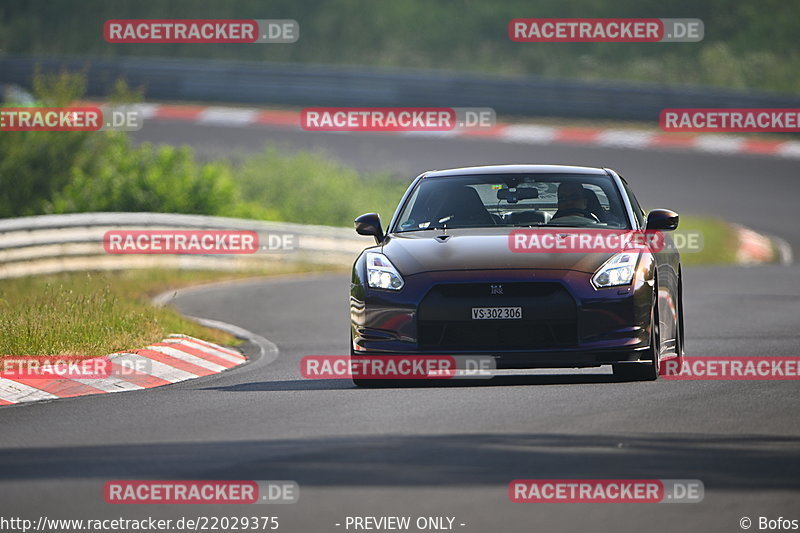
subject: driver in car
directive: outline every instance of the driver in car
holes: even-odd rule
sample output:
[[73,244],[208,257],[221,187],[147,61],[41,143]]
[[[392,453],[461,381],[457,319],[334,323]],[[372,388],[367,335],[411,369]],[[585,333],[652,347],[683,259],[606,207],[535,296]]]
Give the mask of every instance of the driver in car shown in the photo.
[[557,189],[558,209],[551,219],[551,223],[555,225],[572,225],[583,226],[600,223],[597,217],[587,209],[587,201],[584,189],[580,183],[574,182],[562,182]]

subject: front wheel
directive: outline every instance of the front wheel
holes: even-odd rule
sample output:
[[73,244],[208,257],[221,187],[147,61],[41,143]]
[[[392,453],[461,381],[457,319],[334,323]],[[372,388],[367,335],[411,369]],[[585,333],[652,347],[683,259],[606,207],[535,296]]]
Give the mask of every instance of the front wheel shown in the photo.
[[651,325],[650,348],[648,351],[647,362],[629,363],[621,363],[613,365],[613,373],[616,378],[627,381],[652,381],[657,380],[659,375],[660,356],[660,341],[659,322],[656,305],[651,315]]

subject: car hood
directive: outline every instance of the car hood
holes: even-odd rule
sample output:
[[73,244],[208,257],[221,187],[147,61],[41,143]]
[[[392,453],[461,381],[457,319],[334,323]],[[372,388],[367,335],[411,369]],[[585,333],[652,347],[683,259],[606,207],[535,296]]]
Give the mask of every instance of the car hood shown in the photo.
[[513,252],[509,246],[509,235],[511,228],[471,228],[469,229],[450,229],[445,233],[439,230],[409,232],[390,234],[384,242],[382,250],[403,275],[411,275],[426,272],[437,271],[511,269],[554,269],[571,270],[593,273],[614,253],[593,252],[589,253],[527,253]]

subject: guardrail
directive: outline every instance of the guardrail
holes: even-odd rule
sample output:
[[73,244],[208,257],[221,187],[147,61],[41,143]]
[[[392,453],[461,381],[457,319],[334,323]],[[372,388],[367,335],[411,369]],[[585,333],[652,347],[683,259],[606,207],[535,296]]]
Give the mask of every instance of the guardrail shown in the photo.
[[687,88],[628,82],[594,82],[544,78],[535,76],[518,77],[468,74],[453,72],[318,65],[175,59],[9,56],[0,56],[0,81],[29,87],[37,64],[44,73],[65,69],[86,72],[89,96],[106,97],[116,79],[123,77],[133,86],[145,86],[147,99],[303,106],[354,106],[493,107],[497,113],[521,115],[656,121],[662,108],[704,107],[743,108],[750,107],[783,108],[800,108],[800,96],[768,92],[749,92],[706,87]]
[[[209,216],[153,213],[85,213],[76,214],[35,216],[0,220],[0,279],[24,276],[72,271],[162,267],[166,268],[236,270],[256,268],[272,261],[284,261],[343,266],[352,264],[359,252],[374,242],[370,238],[357,236],[352,229]],[[261,235],[293,236],[292,248],[267,251],[243,255],[152,254],[140,255],[107,253],[103,244],[105,232],[112,230],[137,230],[151,230],[251,230]]]

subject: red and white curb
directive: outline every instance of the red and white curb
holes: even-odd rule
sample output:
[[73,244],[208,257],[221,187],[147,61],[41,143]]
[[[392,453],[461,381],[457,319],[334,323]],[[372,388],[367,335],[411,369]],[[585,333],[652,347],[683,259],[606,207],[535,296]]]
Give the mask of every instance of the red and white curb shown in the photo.
[[[113,354],[107,357],[112,361],[112,369],[117,368],[118,372],[112,371],[110,377],[86,379],[58,378],[48,379],[38,378],[0,378],[0,406],[81,396],[147,389],[180,382],[218,373],[242,364],[247,360],[240,352],[189,336],[177,334],[139,350]],[[48,373],[45,367],[43,375],[64,375],[57,369]],[[121,368],[115,359],[125,358],[126,368]],[[131,362],[136,371],[130,372]]]
[[786,241],[758,233],[746,227],[734,224],[734,228],[738,242],[738,247],[736,253],[736,262],[740,264],[751,265],[776,262],[782,264],[787,265],[792,263],[792,250],[790,245]]
[[[786,141],[743,137],[732,135],[665,133],[637,130],[598,128],[564,127],[534,124],[515,124],[499,123],[492,128],[478,129],[459,129],[442,132],[397,132],[402,135],[434,137],[489,138],[512,143],[545,145],[552,144],[573,144],[635,149],[686,150],[705,153],[761,155],[789,158],[800,158],[800,141]],[[260,125],[301,130],[300,112],[288,110],[269,110],[231,107],[153,104],[138,104],[133,106],[141,110],[146,125],[146,120],[175,120],[200,124],[239,127],[256,126]]]

